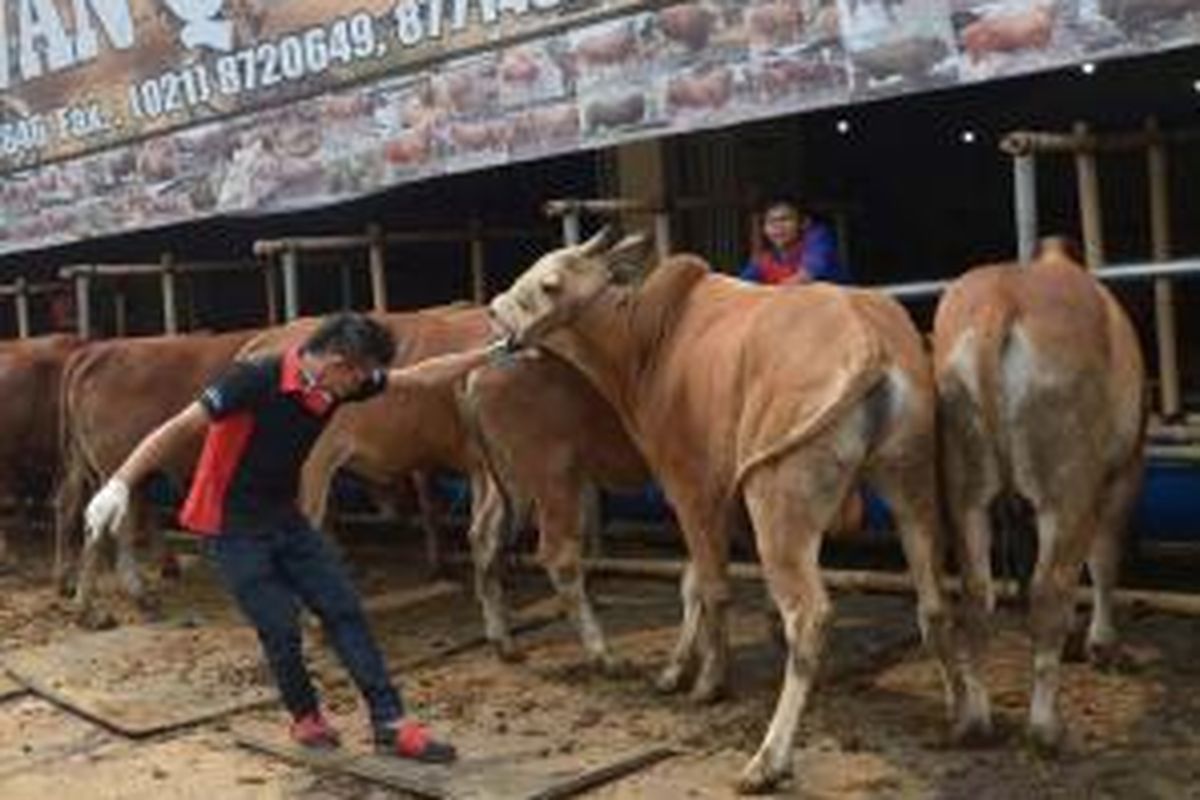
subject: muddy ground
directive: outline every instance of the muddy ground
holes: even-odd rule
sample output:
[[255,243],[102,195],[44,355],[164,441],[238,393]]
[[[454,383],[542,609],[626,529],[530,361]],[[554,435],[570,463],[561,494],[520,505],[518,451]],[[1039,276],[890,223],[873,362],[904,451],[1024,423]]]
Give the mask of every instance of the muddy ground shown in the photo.
[[[1121,618],[1127,653],[1120,668],[1105,673],[1074,663],[1065,672],[1065,712],[1071,732],[1064,753],[1050,760],[1027,747],[1020,733],[1029,686],[1028,640],[1015,613],[1003,613],[987,670],[1000,729],[997,743],[974,751],[946,746],[941,695],[934,665],[916,644],[910,598],[840,594],[827,668],[797,739],[794,782],[781,792],[784,796],[843,798],[1200,798],[1200,621],[1126,609]],[[763,733],[774,699],[781,660],[767,633],[760,586],[739,586],[731,623],[736,649],[733,696],[721,704],[697,708],[684,698],[659,696],[650,685],[671,644],[678,613],[674,587],[662,582],[603,579],[591,587],[615,650],[626,663],[619,677],[603,677],[588,668],[570,625],[559,619],[518,636],[527,658],[518,664],[501,663],[479,645],[405,671],[404,688],[411,706],[470,753],[518,753],[525,759],[576,758],[583,764],[659,742],[676,748],[679,755],[584,795],[601,799],[731,797],[730,785]],[[320,775],[241,748],[234,741],[240,733],[278,734],[284,717],[276,705],[141,739],[127,738],[26,692],[0,700],[0,798],[380,798],[405,796],[357,779]],[[186,558],[183,580],[162,586],[167,626],[194,632],[184,680],[211,681],[210,695],[217,699],[235,682],[264,682],[254,649],[202,559]],[[0,651],[13,651],[81,635],[64,604],[50,588],[44,547],[25,545],[19,569],[0,576]],[[402,612],[374,614],[373,623],[394,664],[469,638],[478,625],[473,602],[464,590]],[[348,550],[357,580],[367,597],[426,583],[417,549],[373,544]],[[308,639],[317,673],[350,749],[365,749],[362,708],[315,632]],[[547,582],[538,574],[513,580],[513,601],[539,619],[549,610]],[[131,653],[128,671],[112,680],[179,668]],[[120,623],[137,622],[137,614],[119,599],[110,583],[102,599]]]

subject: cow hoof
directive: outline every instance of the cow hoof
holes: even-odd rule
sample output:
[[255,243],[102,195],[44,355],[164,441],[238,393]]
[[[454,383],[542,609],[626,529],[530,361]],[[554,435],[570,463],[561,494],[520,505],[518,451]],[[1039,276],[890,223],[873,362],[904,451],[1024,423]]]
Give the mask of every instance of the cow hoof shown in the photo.
[[737,792],[742,795],[758,795],[771,793],[775,791],[783,781],[790,777],[790,770],[784,769],[772,769],[765,758],[757,755],[742,773],[737,782],[736,787]]
[[684,670],[681,666],[670,665],[661,672],[655,682],[655,687],[660,693],[667,694],[672,694],[681,690],[683,684]]
[[1029,730],[1029,743],[1033,751],[1038,755],[1045,758],[1054,758],[1058,756],[1061,750],[1062,742],[1061,729],[1056,725],[1042,725],[1040,726],[1031,726]]
[[725,684],[716,682],[698,682],[689,694],[688,699],[691,704],[699,706],[710,705],[714,704],[724,699],[727,694]]
[[83,629],[93,631],[111,630],[119,626],[116,618],[111,612],[103,611],[98,611],[93,608],[76,610],[75,617],[76,624]]
[[165,617],[162,600],[154,595],[148,595],[138,599],[136,604],[140,615],[143,621],[148,623],[161,622]]
[[164,580],[171,581],[177,581],[181,579],[183,574],[181,564],[178,557],[175,553],[167,553],[162,559],[159,568],[160,577]]
[[985,718],[970,718],[959,720],[955,725],[951,734],[952,741],[957,747],[968,748],[984,747],[991,744],[994,740],[994,732],[990,720]]
[[1063,660],[1068,663],[1082,663],[1086,661],[1088,656],[1088,648],[1086,644],[1086,631],[1082,626],[1077,626],[1068,633],[1063,649]]
[[492,641],[492,648],[497,658],[502,662],[512,664],[523,662],[526,657],[525,653],[516,647],[514,643],[510,640]]
[[619,677],[623,671],[623,666],[620,661],[609,654],[605,653],[603,654],[594,654],[589,656],[589,665],[592,670],[605,677]]
[[1136,666],[1133,661],[1117,642],[1093,642],[1087,644],[1087,658],[1092,667],[1103,672],[1129,672]]

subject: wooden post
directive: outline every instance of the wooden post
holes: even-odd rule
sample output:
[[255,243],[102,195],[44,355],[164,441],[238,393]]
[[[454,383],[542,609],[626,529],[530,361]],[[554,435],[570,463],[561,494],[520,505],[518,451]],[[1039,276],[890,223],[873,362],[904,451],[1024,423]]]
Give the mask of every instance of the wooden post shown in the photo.
[[[1155,314],[1155,330],[1159,367],[1160,397],[1160,412],[1165,419],[1177,418],[1181,411],[1181,394],[1177,346],[1177,330],[1173,297],[1173,285],[1171,279],[1159,278],[1154,280]],[[1147,121],[1146,130],[1151,139],[1147,150],[1149,182],[1149,204],[1151,217],[1152,257],[1157,261],[1168,260],[1171,254],[1170,229],[1169,177],[1166,146],[1161,137],[1157,121],[1153,118]]]
[[90,303],[90,278],[85,274],[78,274],[74,277],[76,297],[76,315],[79,338],[86,340],[91,338]]
[[30,337],[30,323],[29,302],[27,280],[23,277],[18,277],[15,282],[15,305],[19,338],[25,339]]
[[386,312],[388,307],[385,265],[386,244],[382,229],[378,224],[371,224],[368,229],[368,235],[371,240],[369,247],[369,267],[372,291],[372,304],[373,310],[379,313]]
[[1014,180],[1014,207],[1017,238],[1017,258],[1022,263],[1027,263],[1032,260],[1037,243],[1038,231],[1036,170],[1036,157],[1032,152],[1013,156]]
[[339,283],[341,307],[341,311],[349,311],[354,309],[352,279],[349,264],[343,258],[339,258]]
[[[1088,269],[1096,269],[1104,263],[1103,225],[1095,151],[1085,140],[1075,154],[1078,184],[1079,204],[1084,243],[1085,258]],[[1081,122],[1074,125],[1074,133],[1078,136],[1085,137],[1089,134],[1088,126]]]
[[471,275],[472,298],[475,303],[483,305],[486,301],[485,243],[481,225],[478,220],[472,220],[471,225],[471,238],[469,244],[469,255]]
[[298,253],[295,247],[287,247],[282,254],[282,262],[284,289],[284,305],[285,321],[289,322],[296,319],[299,315]]
[[177,313],[176,290],[173,255],[169,252],[164,252],[160,260],[163,270],[160,277],[162,293],[163,313],[163,329],[166,334],[174,335],[179,332]]
[[581,222],[580,211],[577,209],[571,209],[564,214],[562,218],[563,241],[565,246],[572,246],[577,245],[582,241],[581,230]]
[[271,258],[267,257],[263,270],[265,296],[266,300],[268,324],[273,326],[279,324],[279,318],[277,282],[274,262]]
[[670,217],[667,211],[663,210],[655,213],[654,218],[654,230],[656,249],[657,254],[660,261],[665,260],[670,254],[672,249],[670,223]]
[[115,333],[117,337],[126,337],[128,328],[127,323],[127,300],[124,288],[124,281],[119,281],[116,286],[113,297],[114,321]]

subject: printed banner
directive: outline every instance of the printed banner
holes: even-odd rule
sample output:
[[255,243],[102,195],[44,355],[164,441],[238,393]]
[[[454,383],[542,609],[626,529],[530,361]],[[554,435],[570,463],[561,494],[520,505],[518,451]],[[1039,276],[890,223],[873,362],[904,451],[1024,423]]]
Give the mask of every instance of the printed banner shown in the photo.
[[268,213],[329,203],[422,178],[811,109],[1061,67],[1083,61],[1200,43],[1200,7],[1189,0],[703,0],[669,3],[647,0],[365,0],[357,5],[284,0],[0,0],[10,48],[0,59],[0,148],[15,170],[0,178],[0,253],[220,214]]

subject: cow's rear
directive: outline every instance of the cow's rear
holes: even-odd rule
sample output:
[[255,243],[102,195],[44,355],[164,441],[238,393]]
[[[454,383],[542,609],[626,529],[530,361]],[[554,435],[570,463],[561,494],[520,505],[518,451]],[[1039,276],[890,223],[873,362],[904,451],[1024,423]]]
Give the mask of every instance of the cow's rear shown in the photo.
[[949,289],[938,309],[934,338],[943,444],[943,469],[948,510],[960,540],[967,594],[968,638],[978,653],[985,643],[985,615],[994,607],[990,559],[994,507],[1019,497],[1034,510],[1039,553],[1030,589],[1035,679],[1029,724],[1040,743],[1053,746],[1060,736],[1056,700],[1060,656],[1073,619],[1073,595],[1081,563],[1087,558],[1097,596],[1087,643],[1097,655],[1115,642],[1109,597],[1116,577],[1120,532],[1139,485],[1144,422],[1142,361],[1132,326],[1112,296],[1078,265],[1058,251],[1051,251],[1027,267],[992,266],[970,272]]

